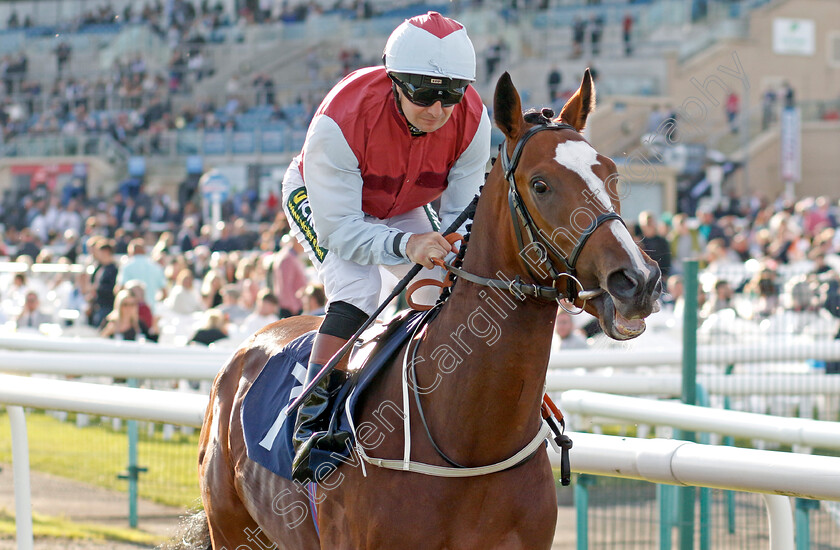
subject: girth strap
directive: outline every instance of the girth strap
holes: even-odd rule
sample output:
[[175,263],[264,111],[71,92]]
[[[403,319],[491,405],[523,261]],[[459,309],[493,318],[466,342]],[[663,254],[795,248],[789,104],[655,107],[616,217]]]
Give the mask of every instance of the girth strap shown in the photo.
[[543,422],[540,429],[534,438],[521,450],[509,458],[500,462],[486,466],[458,468],[432,465],[420,462],[389,459],[383,459],[370,457],[366,454],[362,445],[357,443],[356,448],[361,458],[369,464],[388,469],[413,472],[430,476],[458,478],[491,474],[515,467],[531,458],[544,443],[551,433],[551,429],[547,423]]

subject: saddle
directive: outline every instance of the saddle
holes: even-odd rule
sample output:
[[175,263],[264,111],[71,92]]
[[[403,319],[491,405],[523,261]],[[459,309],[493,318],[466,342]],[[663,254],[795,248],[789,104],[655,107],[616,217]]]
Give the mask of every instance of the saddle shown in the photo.
[[[291,480],[294,449],[292,445],[295,417],[288,410],[289,404],[301,393],[306,374],[306,368],[315,335],[314,331],[298,337],[269,359],[243,400],[240,412],[248,457],[278,475]],[[318,472],[331,473],[332,468],[322,468],[323,464],[337,465],[351,454],[354,444],[353,415],[360,396],[420,324],[429,321],[429,312],[409,311],[402,313],[386,324],[374,326],[360,338],[361,344],[355,347],[350,358],[349,377],[343,385],[331,393],[330,428],[313,447],[310,456],[310,466],[318,482]],[[332,438],[331,434],[342,434]]]

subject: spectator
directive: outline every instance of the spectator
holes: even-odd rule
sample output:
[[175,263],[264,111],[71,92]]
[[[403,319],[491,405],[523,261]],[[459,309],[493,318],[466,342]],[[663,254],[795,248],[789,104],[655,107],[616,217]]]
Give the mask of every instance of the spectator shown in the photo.
[[251,312],[242,306],[240,302],[241,293],[237,285],[233,283],[228,283],[222,287],[221,292],[222,300],[222,304],[216,308],[224,314],[229,322],[236,325],[240,324]]
[[684,287],[682,275],[672,274],[666,279],[665,292],[662,296],[662,301],[664,306],[670,306],[676,315],[677,304],[683,300]]
[[731,133],[736,133],[738,129],[738,117],[740,106],[740,99],[737,93],[733,92],[729,93],[726,99],[725,108],[727,118]]
[[57,65],[57,70],[59,78],[63,77],[67,64],[69,64],[71,57],[71,52],[72,50],[70,46],[66,41],[62,41],[56,48],[54,51],[56,55]]
[[278,308],[278,299],[268,289],[264,289],[258,296],[255,311],[245,318],[241,327],[241,331],[246,334],[252,334],[270,324],[280,319],[277,314]]
[[202,324],[199,328],[193,335],[189,342],[208,346],[213,343],[228,337],[225,316],[219,309],[211,308],[205,312]]
[[718,238],[727,238],[723,230],[714,218],[713,209],[706,207],[696,209],[699,222],[698,231],[705,241],[708,242]]
[[133,279],[126,282],[123,286],[124,289],[128,290],[137,301],[138,303],[138,312],[140,320],[144,322],[148,326],[152,326],[154,323],[154,317],[151,309],[146,301],[145,286],[143,282],[137,279]]
[[115,298],[114,293],[118,271],[113,259],[113,246],[107,239],[98,238],[92,247],[92,252],[95,266],[91,277],[90,293],[88,297],[88,321],[91,326],[99,327],[107,315],[113,310]]
[[206,309],[217,307],[222,304],[222,299],[220,291],[222,287],[225,283],[225,279],[215,270],[209,270],[203,278],[200,292]]
[[129,290],[124,289],[117,292],[112,310],[104,319],[100,331],[100,335],[107,338],[122,340],[146,340],[154,342],[159,341],[156,326],[147,326],[139,317],[139,303]]
[[592,16],[590,27],[590,36],[592,52],[593,57],[599,55],[600,51],[600,43],[604,26],[604,19],[602,14],[597,13]]
[[325,315],[325,310],[327,301],[323,285],[314,283],[308,285],[299,291],[303,306],[303,315],[321,316]]
[[687,215],[683,213],[678,213],[672,219],[672,229],[668,237],[669,241],[672,261],[671,268],[671,272],[675,274],[682,274],[682,265],[685,260],[699,258],[705,248],[705,241],[699,231],[696,223],[692,224]]
[[556,316],[552,342],[552,350],[588,349],[587,340],[581,331],[575,328],[572,316],[560,307]]
[[505,46],[502,40],[498,39],[489,46],[485,53],[486,72],[487,70],[486,79],[487,83],[491,81],[498,65],[501,62]]
[[795,91],[791,85],[789,81],[784,81],[782,88],[782,95],[784,102],[783,108],[787,109],[794,108],[796,104],[795,97]]
[[656,220],[651,212],[645,211],[639,214],[639,226],[642,233],[642,238],[639,245],[652,259],[658,263],[661,273],[663,279],[667,279],[671,269],[671,252],[669,243],[659,232]]
[[167,297],[164,301],[165,306],[169,308],[172,312],[183,315],[188,315],[197,312],[205,310],[205,303],[194,284],[194,277],[192,273],[189,269],[184,269],[178,273],[175,284]]
[[272,289],[279,302],[281,318],[299,314],[302,309],[302,303],[297,294],[308,282],[304,269],[302,256],[303,248],[298,241],[288,233],[282,240],[282,249],[275,254],[272,264]]
[[780,294],[780,290],[777,281],[777,275],[776,271],[768,267],[764,267],[758,273],[745,287],[746,292],[757,298],[757,302],[753,312],[753,318],[758,319],[768,318],[774,314],[779,306]]
[[28,227],[21,230],[18,235],[20,243],[17,249],[16,257],[27,256],[34,259],[40,253],[41,247],[32,231]]
[[725,309],[733,309],[733,299],[734,293],[730,283],[726,280],[721,279],[715,282],[713,295],[704,305],[703,309],[700,313],[700,316],[705,318],[712,314]]
[[586,21],[580,17],[576,16],[573,23],[573,48],[572,57],[577,58],[581,56],[583,52],[583,47],[586,31]]
[[552,104],[559,98],[560,88],[562,81],[562,75],[558,68],[555,65],[549,73],[547,81],[549,100]]
[[632,53],[632,46],[631,41],[632,35],[632,31],[634,20],[631,14],[627,12],[624,17],[622,21],[622,30],[624,47],[624,51],[626,56],[630,56]]
[[762,95],[762,121],[761,125],[762,131],[767,130],[772,123],[775,122],[777,94],[772,88],[768,88]]
[[144,240],[139,238],[130,240],[127,247],[128,255],[119,271],[117,283],[121,284],[132,279],[142,281],[145,289],[145,302],[151,307],[158,299],[158,293],[164,291],[166,286],[166,280],[163,268],[146,254],[146,246]]
[[31,290],[26,293],[24,304],[22,311],[16,320],[16,325],[17,329],[26,328],[38,329],[42,323],[48,323],[52,322],[52,318],[40,310],[40,300],[37,292]]

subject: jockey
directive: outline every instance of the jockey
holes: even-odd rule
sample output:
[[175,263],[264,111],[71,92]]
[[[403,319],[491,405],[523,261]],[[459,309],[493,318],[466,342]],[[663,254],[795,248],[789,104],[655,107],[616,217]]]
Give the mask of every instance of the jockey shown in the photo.
[[[415,262],[431,271],[433,259],[442,259],[454,249],[439,232],[440,224],[429,204],[439,198],[441,222],[447,227],[469,203],[482,185],[490,150],[490,120],[479,95],[469,84],[475,81],[475,51],[463,25],[434,11],[402,22],[389,37],[384,50],[384,67],[362,68],[348,75],[329,92],[312,119],[301,153],[291,163],[283,179],[283,205],[293,234],[302,244],[323,282],[328,301],[326,316],[315,337],[305,386],[377,308],[381,287],[379,265],[402,278]],[[346,373],[336,368],[299,407],[294,445],[297,453],[293,466],[295,479],[312,479],[307,457],[317,438],[310,437],[327,429],[329,396],[346,379]],[[440,279],[444,273],[437,269],[433,276]]]

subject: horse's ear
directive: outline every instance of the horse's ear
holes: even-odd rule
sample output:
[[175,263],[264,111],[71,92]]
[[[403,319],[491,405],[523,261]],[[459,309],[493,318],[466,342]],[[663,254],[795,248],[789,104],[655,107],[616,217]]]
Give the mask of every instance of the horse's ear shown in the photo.
[[561,111],[559,119],[573,126],[576,130],[581,131],[585,126],[588,115],[594,110],[596,101],[596,94],[594,84],[588,67],[584,73],[581,85],[575,94],[570,98]]
[[516,142],[524,120],[522,113],[521,100],[508,72],[504,72],[499,79],[497,83],[494,98],[494,117],[496,124],[510,142]]

